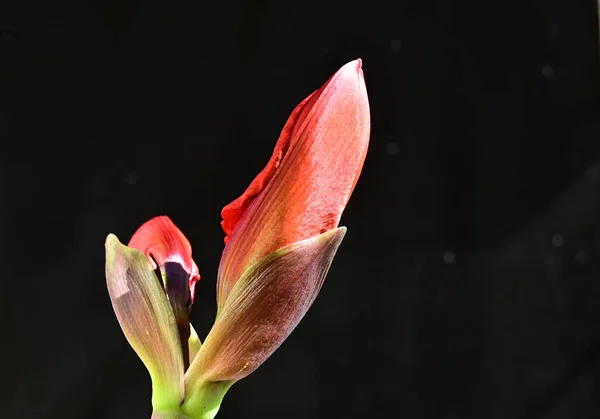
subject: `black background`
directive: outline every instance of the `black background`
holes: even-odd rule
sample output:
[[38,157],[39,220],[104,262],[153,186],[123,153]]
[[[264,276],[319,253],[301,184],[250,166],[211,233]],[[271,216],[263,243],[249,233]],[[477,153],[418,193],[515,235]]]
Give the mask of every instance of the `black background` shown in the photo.
[[404,418],[575,419],[600,417],[600,107],[597,13],[595,1],[527,1],[407,0],[385,3],[243,1],[227,2],[132,0],[1,1],[0,35],[1,251],[2,364],[0,418],[148,418],[150,414],[150,377],[125,340],[112,311],[104,279],[104,238],[112,231],[125,242],[140,224],[158,214],[168,214],[190,239],[202,274],[192,320],[203,337],[215,314],[215,276],[222,248],[220,209],[240,194],[268,160],[280,130],[294,106],[347,61],[362,57],[372,113],[371,145],[363,173],[341,223],[349,228],[319,298],[295,332],[263,366],[228,392],[218,418]]

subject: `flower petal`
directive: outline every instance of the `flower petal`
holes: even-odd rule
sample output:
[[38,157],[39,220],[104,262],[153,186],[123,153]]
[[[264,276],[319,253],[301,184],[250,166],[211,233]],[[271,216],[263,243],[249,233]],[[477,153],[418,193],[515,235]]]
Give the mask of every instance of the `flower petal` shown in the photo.
[[218,308],[220,312],[234,285],[248,267],[278,249],[337,227],[341,216],[360,174],[367,151],[370,128],[369,104],[360,59],[345,65],[320,89],[308,98],[293,114],[281,135],[289,145],[278,166],[271,162],[272,177],[260,178],[268,183],[260,188],[250,204],[243,197],[239,199],[246,203],[238,207],[244,209],[235,223],[231,222],[235,217],[229,218],[230,205],[224,208],[224,221],[231,235],[223,253],[219,269],[217,291]]
[[164,266],[168,263],[179,263],[188,275],[190,294],[190,298],[193,303],[194,297],[195,283],[200,279],[199,270],[196,264],[192,258],[192,248],[188,240],[184,235],[167,216],[157,216],[143,224],[134,234],[128,244],[128,246],[142,251],[146,256],[154,269],[160,268]]
[[267,185],[275,173],[288,149],[292,132],[297,121],[309,100],[315,92],[305,99],[295,108],[284,127],[275,146],[274,151],[266,167],[260,172],[241,196],[223,208],[221,212],[222,220],[221,225],[226,235],[224,240],[226,244],[243,214],[258,195]]
[[150,373],[153,389],[152,402],[155,409],[166,410],[178,408],[184,396],[183,361],[178,331],[171,307],[162,288],[144,254],[121,244],[115,235],[111,234],[106,238],[106,277],[109,294],[116,316],[127,339]]
[[186,373],[186,405],[193,405],[194,393],[207,382],[234,382],[248,375],[261,365],[281,344],[298,324],[317,296],[336,251],[344,236],[346,229],[342,227],[287,246],[269,255],[248,269],[236,284],[201,349]]

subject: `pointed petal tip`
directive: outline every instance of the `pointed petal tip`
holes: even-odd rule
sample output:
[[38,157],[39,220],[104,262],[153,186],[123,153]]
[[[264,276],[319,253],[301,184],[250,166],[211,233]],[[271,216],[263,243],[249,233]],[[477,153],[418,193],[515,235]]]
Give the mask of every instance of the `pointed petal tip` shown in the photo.
[[344,238],[347,231],[347,228],[344,226],[340,226],[335,229],[335,233],[337,237],[338,236],[340,240]]
[[119,250],[119,246],[122,246],[122,244],[119,240],[115,234],[111,233],[107,235],[105,242],[105,251],[106,265],[105,269],[108,271],[114,268],[113,264],[116,256]]
[[347,229],[344,225],[330,230],[314,237],[307,239],[308,240],[317,240],[330,241],[333,245],[338,246],[345,236]]
[[362,74],[362,58],[358,58],[354,60],[347,63],[343,66],[340,68],[339,72],[351,72],[355,73]]
[[349,62],[340,68],[336,74],[331,80],[331,83],[337,87],[334,90],[338,92],[342,90],[353,96],[360,97],[362,101],[366,101],[367,95],[363,69],[362,68],[362,59],[358,58],[355,60]]
[[111,233],[109,233],[106,238],[105,242],[105,246],[107,247],[112,246],[117,243],[121,243],[120,242],[115,234]]

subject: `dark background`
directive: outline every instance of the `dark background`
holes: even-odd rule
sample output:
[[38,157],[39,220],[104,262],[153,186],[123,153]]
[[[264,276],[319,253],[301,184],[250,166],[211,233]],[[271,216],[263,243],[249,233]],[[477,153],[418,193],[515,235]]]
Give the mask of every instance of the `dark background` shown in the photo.
[[113,314],[104,279],[104,237],[112,231],[125,242],[140,224],[158,214],[168,214],[190,239],[202,274],[192,320],[203,337],[215,314],[215,277],[222,247],[220,208],[238,196],[266,163],[283,124],[294,106],[346,62],[361,56],[372,108],[372,141],[363,174],[341,223],[349,229],[318,300],[294,333],[259,370],[230,389],[218,418],[281,418],[584,419],[600,417],[600,107],[597,13],[595,1],[534,1],[402,0],[388,4],[311,1],[285,3],[264,1],[226,2],[127,0],[0,1],[0,35],[1,247],[2,364],[0,418],[149,418],[151,385],[146,370],[126,341]]

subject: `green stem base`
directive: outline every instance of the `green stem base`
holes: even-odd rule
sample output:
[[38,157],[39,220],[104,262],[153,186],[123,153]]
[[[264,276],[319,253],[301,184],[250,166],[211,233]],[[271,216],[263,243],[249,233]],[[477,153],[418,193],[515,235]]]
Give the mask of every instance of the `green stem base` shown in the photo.
[[181,407],[181,411],[191,419],[213,419],[219,411],[220,406],[225,394],[232,385],[232,382],[204,382],[193,395],[186,396],[186,400]]
[[186,415],[181,412],[161,412],[153,411],[151,418],[152,419],[193,419]]

